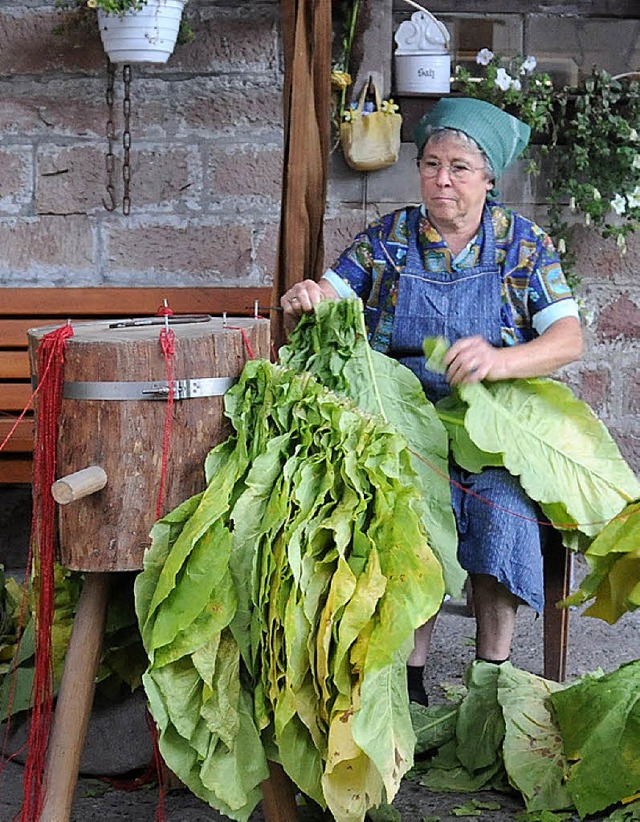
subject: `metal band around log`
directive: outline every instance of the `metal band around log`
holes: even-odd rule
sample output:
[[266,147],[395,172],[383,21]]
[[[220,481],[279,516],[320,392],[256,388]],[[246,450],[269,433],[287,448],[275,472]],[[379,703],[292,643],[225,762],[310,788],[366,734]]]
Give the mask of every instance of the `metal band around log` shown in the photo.
[[[106,381],[102,382],[78,381],[76,382],[65,382],[63,386],[63,398],[79,400],[166,400],[169,395],[169,381],[138,382],[132,381]],[[229,377],[179,379],[174,382],[174,400],[222,396],[238,379]]]

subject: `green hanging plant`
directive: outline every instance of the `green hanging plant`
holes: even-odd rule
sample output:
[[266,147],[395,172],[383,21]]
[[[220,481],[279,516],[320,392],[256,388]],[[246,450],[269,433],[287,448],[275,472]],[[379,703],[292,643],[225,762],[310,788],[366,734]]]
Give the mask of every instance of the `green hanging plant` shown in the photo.
[[621,253],[626,253],[626,238],[640,227],[640,86],[636,75],[613,77],[604,70],[595,69],[574,88],[566,87],[556,96],[558,106],[557,125],[559,137],[557,144],[553,146],[553,167],[549,181],[549,207],[550,225],[560,252],[569,254],[573,230],[565,218],[567,202],[571,212],[582,219],[586,226],[593,226],[605,238],[614,238]]
[[[605,238],[614,238],[620,253],[625,254],[627,237],[640,228],[640,76],[635,73],[615,77],[596,67],[576,85],[556,89],[548,73],[536,71],[537,59],[533,56],[504,57],[484,48],[476,56],[478,70],[473,72],[464,66],[457,66],[454,73],[454,91],[487,101],[517,116],[532,128],[532,140],[541,154],[551,159],[548,181],[548,219],[546,227],[554,241],[570,284],[575,287],[579,281],[574,272],[575,260],[574,228],[577,221],[597,231]],[[539,164],[528,154],[527,173],[539,173]],[[575,215],[572,221],[568,219],[568,211]]]

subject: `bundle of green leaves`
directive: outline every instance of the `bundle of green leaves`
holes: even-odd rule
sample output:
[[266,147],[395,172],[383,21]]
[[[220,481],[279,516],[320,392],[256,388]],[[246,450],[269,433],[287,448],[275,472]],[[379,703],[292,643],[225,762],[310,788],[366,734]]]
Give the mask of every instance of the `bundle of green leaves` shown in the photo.
[[[413,631],[438,610],[444,591],[441,564],[430,551],[435,545],[449,580],[455,580],[455,533],[449,499],[447,427],[454,457],[463,466],[476,471],[486,464],[503,465],[516,476],[574,547],[583,547],[640,492],[640,486],[602,424],[567,388],[550,380],[516,380],[494,385],[467,385],[437,411],[425,397],[419,382],[407,368],[369,349],[360,301],[323,301],[313,314],[303,318],[276,366],[260,360],[248,363],[238,384],[225,396],[225,407],[236,434],[213,450],[206,461],[207,488],[156,523],[143,572],[136,581],[136,606],[149,664],[144,681],[165,761],[194,793],[233,819],[246,820],[257,802],[269,759],[279,760],[297,786],[342,822],[362,820],[367,810],[391,799],[413,758],[413,734],[409,720],[404,664],[412,645]],[[446,345],[437,340],[426,347],[430,365],[440,369]]]
[[438,611],[444,591],[440,566],[430,550],[420,514],[421,500],[404,438],[378,415],[369,415],[321,385],[312,375],[262,361],[251,361],[224,402],[236,434],[213,450],[206,462],[207,489],[156,523],[144,568],[136,582],[136,606],[150,665],[143,679],[159,732],[159,746],[167,764],[194,793],[233,819],[246,820],[261,797],[260,782],[268,776],[267,760],[278,760],[297,786],[341,822],[363,819],[367,809],[393,797],[412,762],[414,738],[408,708],[405,665],[415,629]]

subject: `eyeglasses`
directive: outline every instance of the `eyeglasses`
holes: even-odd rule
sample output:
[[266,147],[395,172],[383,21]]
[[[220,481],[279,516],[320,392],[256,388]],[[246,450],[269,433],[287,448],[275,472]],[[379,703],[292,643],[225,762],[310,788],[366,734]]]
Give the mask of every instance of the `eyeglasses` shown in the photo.
[[444,165],[437,160],[429,159],[423,159],[418,161],[418,166],[422,175],[429,179],[437,176],[441,169],[446,170],[450,178],[461,181],[470,179],[473,174],[477,171],[482,171],[484,167],[474,167],[460,161],[454,162],[448,165]]

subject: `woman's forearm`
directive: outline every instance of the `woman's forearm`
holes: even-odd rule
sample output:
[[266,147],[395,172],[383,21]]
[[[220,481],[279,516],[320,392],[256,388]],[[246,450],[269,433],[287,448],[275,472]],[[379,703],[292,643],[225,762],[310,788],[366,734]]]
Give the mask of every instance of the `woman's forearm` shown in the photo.
[[583,354],[583,335],[579,321],[573,317],[566,317],[556,321],[539,337],[527,343],[498,349],[500,360],[497,365],[496,374],[486,377],[494,380],[546,376],[554,372],[563,366],[580,359]]

